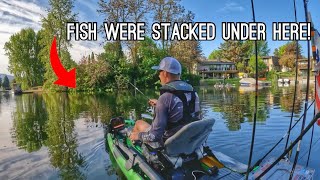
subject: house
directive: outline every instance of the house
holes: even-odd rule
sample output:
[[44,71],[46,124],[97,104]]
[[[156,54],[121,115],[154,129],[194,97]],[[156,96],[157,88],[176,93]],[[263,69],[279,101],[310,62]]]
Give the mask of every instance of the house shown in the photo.
[[[301,58],[303,59],[298,59],[298,71],[299,75],[303,76],[307,76],[308,64],[308,59],[306,58]],[[311,65],[310,70],[314,69],[315,65],[315,64],[314,60],[310,59],[310,63],[311,61],[310,65],[310,67]]]
[[265,56],[261,57],[261,58],[266,65],[267,65],[268,69],[268,71],[274,70],[275,71],[280,71],[281,69],[281,67],[279,63],[279,58],[276,56]]
[[[267,65],[267,69],[265,70],[269,71],[274,70],[274,71],[278,71],[282,70],[280,65],[279,62],[279,58],[276,56],[263,56],[261,57],[260,57],[265,64]],[[245,58],[244,60],[245,66],[249,66],[249,62],[250,58]]]
[[235,63],[232,62],[227,60],[223,60],[219,59],[220,60],[205,60],[198,63],[198,67],[197,70],[199,74],[203,79],[206,78],[215,78],[219,79],[228,78],[232,78],[237,77],[238,72],[239,72],[236,68],[236,67]]

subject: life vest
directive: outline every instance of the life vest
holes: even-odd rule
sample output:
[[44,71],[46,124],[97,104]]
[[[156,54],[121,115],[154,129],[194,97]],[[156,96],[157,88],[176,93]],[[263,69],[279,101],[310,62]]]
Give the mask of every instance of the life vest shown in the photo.
[[[195,108],[196,92],[191,85],[185,82],[180,80],[176,80],[168,83],[164,85],[160,88],[160,95],[167,92],[167,93],[171,93],[178,97],[182,102],[183,104],[183,117],[177,121],[175,122],[168,122],[167,125],[166,130],[174,129],[175,128],[179,126],[182,126],[197,120],[198,112],[195,112]],[[190,93],[191,95],[191,99],[188,103],[185,93]]]

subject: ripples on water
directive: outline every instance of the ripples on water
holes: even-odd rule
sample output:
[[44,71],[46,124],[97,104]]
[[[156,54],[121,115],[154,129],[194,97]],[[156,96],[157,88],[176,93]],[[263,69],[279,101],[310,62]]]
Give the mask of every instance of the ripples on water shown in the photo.
[[[82,95],[48,94],[38,95],[28,94],[20,96],[13,96],[9,94],[0,94],[0,179],[118,179],[115,168],[112,164],[105,146],[105,137],[104,126],[111,117],[122,115],[126,117],[133,116],[138,118],[141,114],[146,113],[147,106],[140,102],[146,102],[145,97],[139,96],[134,96],[132,92],[125,91],[111,94],[95,96],[91,95]],[[208,145],[214,149],[232,157],[246,164],[249,156],[254,110],[254,92],[240,91],[236,89],[215,89],[211,87],[201,87],[198,92],[202,101],[201,107],[205,118],[215,118],[216,122],[208,140]],[[284,134],[288,129],[291,115],[292,97],[292,88],[278,89],[264,89],[259,92],[257,115],[257,125],[252,164],[265,154]],[[317,170],[315,179],[319,179],[320,149],[319,141],[313,148],[309,165]],[[302,113],[303,107],[304,90],[300,89],[295,107],[294,120],[298,119]],[[303,140],[299,163],[305,165],[307,158],[307,151],[309,144],[310,132]],[[283,151],[285,140],[280,145],[271,155],[276,157]],[[292,132],[291,140],[297,136],[301,127],[300,123]],[[318,125],[315,129],[314,143],[318,140],[320,135]],[[157,97],[156,92],[146,92],[149,97]],[[308,113],[308,122],[312,116],[312,107]]]

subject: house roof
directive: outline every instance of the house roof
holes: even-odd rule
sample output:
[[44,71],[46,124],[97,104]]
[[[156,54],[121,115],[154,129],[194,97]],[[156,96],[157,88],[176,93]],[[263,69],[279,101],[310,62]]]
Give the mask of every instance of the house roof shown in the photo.
[[207,60],[199,62],[201,65],[206,65],[221,64],[235,64],[235,63],[229,60],[223,59],[215,59],[211,60]]

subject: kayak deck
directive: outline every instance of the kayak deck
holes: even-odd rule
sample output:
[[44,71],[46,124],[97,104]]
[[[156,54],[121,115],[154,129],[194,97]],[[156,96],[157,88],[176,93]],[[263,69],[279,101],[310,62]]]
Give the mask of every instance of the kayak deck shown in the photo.
[[207,175],[200,178],[200,180],[219,180],[217,179],[222,180],[238,180],[243,178],[244,177],[243,175],[236,172],[234,172],[226,168],[220,168],[218,174],[213,176],[207,176]]

